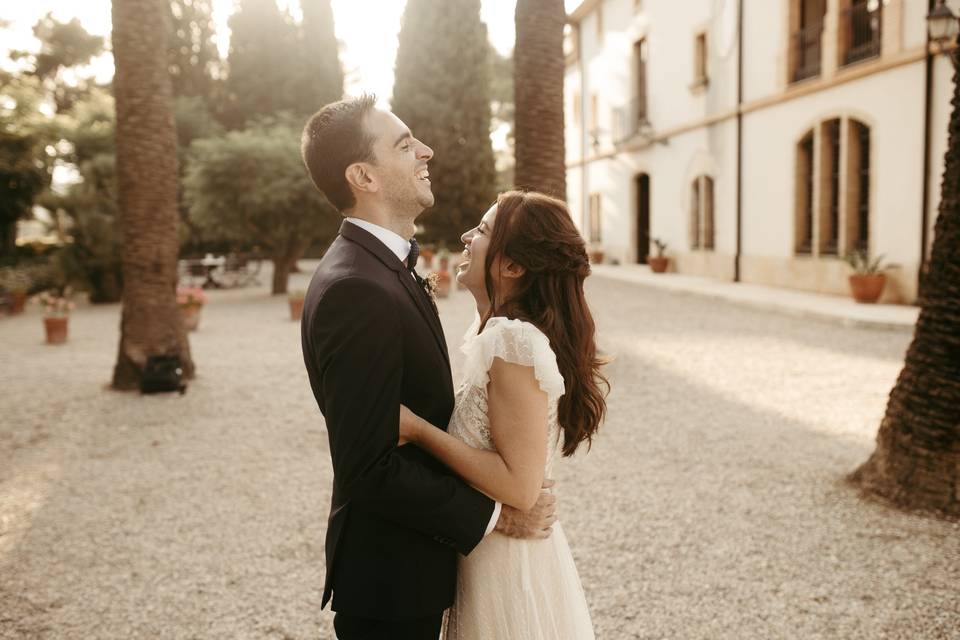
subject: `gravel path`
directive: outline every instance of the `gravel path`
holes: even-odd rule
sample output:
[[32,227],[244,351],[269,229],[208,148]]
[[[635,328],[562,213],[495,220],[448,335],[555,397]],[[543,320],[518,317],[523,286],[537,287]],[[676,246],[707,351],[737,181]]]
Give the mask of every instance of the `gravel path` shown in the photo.
[[[844,328],[596,278],[589,287],[604,349],[617,357],[608,370],[613,386],[607,423],[590,452],[558,466],[560,514],[571,540],[600,640],[643,638],[739,639],[756,638],[960,638],[960,526],[906,514],[861,501],[840,479],[867,457],[910,336],[903,332]],[[299,326],[287,319],[286,302],[261,290],[214,291],[192,344],[200,374],[185,397],[143,397],[106,391],[118,338],[119,307],[82,307],[73,316],[68,346],[45,347],[37,310],[0,323],[0,638],[332,638],[331,613],[321,612],[322,546],[331,478],[324,428],[308,387],[299,349]],[[473,313],[466,293],[440,302],[456,370],[460,361],[456,346]]]

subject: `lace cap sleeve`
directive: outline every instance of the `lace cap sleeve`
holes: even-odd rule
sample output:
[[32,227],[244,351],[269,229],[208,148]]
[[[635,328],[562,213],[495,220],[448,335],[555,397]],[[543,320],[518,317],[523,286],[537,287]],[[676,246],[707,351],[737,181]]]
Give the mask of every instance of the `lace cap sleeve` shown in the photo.
[[465,371],[465,383],[485,388],[489,382],[489,371],[494,359],[498,357],[507,362],[533,367],[535,376],[541,389],[547,394],[550,400],[556,400],[565,392],[564,381],[557,364],[555,355],[550,346],[548,338],[533,324],[519,320],[497,317],[489,319],[483,332],[478,335],[468,335],[462,349],[466,356]]

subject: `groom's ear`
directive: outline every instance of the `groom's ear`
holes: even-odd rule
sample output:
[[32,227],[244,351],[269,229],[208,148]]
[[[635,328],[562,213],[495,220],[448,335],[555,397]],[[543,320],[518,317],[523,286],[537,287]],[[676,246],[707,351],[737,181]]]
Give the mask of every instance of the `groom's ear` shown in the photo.
[[366,163],[353,163],[346,168],[345,173],[345,177],[348,183],[356,190],[366,192],[374,192],[378,191],[378,186],[377,182],[370,172],[369,167]]

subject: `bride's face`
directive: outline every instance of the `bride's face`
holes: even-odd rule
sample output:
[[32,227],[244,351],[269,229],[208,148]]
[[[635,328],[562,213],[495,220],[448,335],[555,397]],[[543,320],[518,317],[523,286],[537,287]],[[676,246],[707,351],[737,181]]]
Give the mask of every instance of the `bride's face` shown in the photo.
[[496,217],[497,207],[496,202],[484,215],[479,224],[462,235],[460,240],[464,243],[463,262],[457,267],[456,279],[470,290],[478,302],[489,302],[486,291],[484,269],[489,243]]

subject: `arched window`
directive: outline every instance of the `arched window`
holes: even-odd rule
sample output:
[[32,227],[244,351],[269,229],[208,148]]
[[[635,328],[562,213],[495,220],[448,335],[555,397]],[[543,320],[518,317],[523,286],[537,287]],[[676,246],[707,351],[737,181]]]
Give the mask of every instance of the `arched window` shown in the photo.
[[857,249],[869,250],[870,195],[872,170],[870,160],[871,146],[870,127],[854,119],[836,118],[822,122],[801,139],[796,149],[795,250],[796,255],[835,256]]

